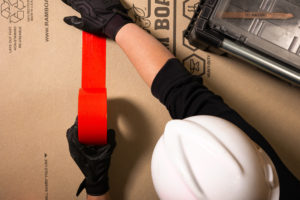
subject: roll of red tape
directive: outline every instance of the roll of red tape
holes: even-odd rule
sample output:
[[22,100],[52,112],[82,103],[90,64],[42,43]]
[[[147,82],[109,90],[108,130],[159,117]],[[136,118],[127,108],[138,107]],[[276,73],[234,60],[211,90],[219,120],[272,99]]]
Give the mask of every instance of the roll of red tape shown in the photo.
[[85,32],[83,32],[82,61],[82,85],[79,91],[78,108],[78,138],[81,143],[86,144],[102,145],[107,143],[107,98],[105,81],[106,77],[106,38],[101,38]]

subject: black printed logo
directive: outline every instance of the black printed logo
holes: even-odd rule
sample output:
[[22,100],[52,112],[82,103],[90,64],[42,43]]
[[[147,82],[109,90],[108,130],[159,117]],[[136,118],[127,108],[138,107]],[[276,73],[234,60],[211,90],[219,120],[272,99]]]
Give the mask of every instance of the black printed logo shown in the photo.
[[142,10],[144,9],[138,7],[133,4],[132,8],[129,9],[130,16],[131,15],[132,15],[135,22],[136,23],[144,29],[148,29],[150,27],[151,23],[152,22],[148,19],[150,15],[150,13],[149,12],[147,17],[146,14],[145,10]]
[[192,17],[195,11],[198,6],[199,2],[199,0],[185,0],[183,3],[183,16],[189,19],[192,19]]
[[183,59],[183,63],[185,67],[189,70],[191,74],[201,76],[205,74],[205,60],[199,56],[195,54],[193,54],[187,57],[188,58]]
[[24,2],[21,0],[3,0],[1,4],[1,16],[2,16],[7,19],[8,19],[10,23],[16,23],[20,21],[24,18],[24,7],[25,9]]

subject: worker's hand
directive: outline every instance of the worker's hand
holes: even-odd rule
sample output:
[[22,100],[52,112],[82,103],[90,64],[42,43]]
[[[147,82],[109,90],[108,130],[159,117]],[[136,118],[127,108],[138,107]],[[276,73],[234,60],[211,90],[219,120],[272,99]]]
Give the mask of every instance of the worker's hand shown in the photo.
[[72,157],[82,172],[84,174],[85,178],[79,187],[76,195],[78,196],[85,187],[88,195],[95,196],[99,196],[106,193],[109,189],[108,178],[108,171],[110,163],[111,156],[116,145],[115,138],[115,132],[112,130],[108,130],[107,144],[103,146],[90,145],[86,145],[79,143],[78,138],[78,125],[77,119],[73,126],[67,130],[67,138],[69,145],[69,150]]
[[67,24],[72,25],[81,30],[100,36],[106,36],[114,40],[118,31],[126,24],[133,21],[127,16],[127,11],[120,2],[120,0],[61,0],[65,3],[70,6],[81,14],[81,18],[74,16],[69,16],[64,18],[64,20]]

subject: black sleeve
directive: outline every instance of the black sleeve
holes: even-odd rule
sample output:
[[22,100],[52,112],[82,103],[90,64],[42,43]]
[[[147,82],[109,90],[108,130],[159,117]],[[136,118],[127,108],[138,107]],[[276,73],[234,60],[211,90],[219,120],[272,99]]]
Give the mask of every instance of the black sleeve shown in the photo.
[[216,95],[207,89],[202,83],[202,78],[198,76],[192,76],[177,59],[169,59],[167,62],[156,76],[152,84],[151,90],[153,95],[157,98],[165,105],[173,119],[181,119],[192,116],[199,115],[210,115],[220,117],[233,123],[241,129],[270,156],[275,166],[278,173],[280,184],[280,199],[286,199],[283,197],[289,197],[290,200],[294,195],[296,199],[300,199],[300,183],[290,171],[285,166],[270,145],[261,134],[250,125],[237,113],[227,105],[224,102],[221,97]]

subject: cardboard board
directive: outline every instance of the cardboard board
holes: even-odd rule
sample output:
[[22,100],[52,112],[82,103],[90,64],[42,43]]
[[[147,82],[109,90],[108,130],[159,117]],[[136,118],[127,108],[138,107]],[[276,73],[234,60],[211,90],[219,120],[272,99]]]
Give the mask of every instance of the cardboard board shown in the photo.
[[[0,199],[14,200],[23,199],[74,199],[77,188],[83,177],[80,171],[70,157],[65,132],[74,121],[77,111],[77,100],[81,79],[81,32],[64,24],[63,17],[77,13],[60,1],[44,0],[0,0],[1,9],[0,22],[0,96],[0,161]],[[290,85],[241,61],[231,58],[219,56],[198,50],[190,45],[183,37],[183,32],[187,25],[197,4],[196,0],[175,1],[155,0],[125,1],[131,14],[139,24],[154,35],[178,57],[193,74],[202,75],[206,85],[216,93],[222,96],[229,105],[235,109],[267,138],[285,162],[298,177],[300,177],[300,122],[300,89]],[[107,41],[107,48],[108,127],[116,129],[118,145],[113,155],[110,173],[111,199],[158,199],[152,184],[150,170],[151,155],[156,142],[163,131],[165,123],[171,119],[165,108],[151,95],[150,91],[119,47],[113,41]],[[86,199],[83,192],[78,199]]]

